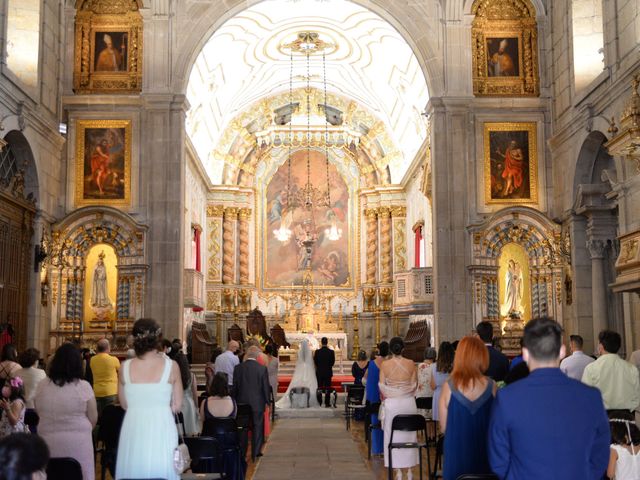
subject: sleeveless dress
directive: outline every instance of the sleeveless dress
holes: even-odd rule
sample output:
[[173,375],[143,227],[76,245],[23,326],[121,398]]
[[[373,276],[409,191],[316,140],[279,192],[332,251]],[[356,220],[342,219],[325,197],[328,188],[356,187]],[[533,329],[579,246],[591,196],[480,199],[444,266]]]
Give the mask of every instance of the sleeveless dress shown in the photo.
[[190,375],[190,381],[184,390],[183,401],[181,410],[183,415],[184,420],[185,434],[188,435],[196,435],[200,433],[200,423],[198,411],[192,393],[192,383],[197,380],[192,372]]
[[[365,384],[366,400],[369,403],[376,403],[380,402],[379,379],[379,368],[373,359],[369,361],[366,386]],[[380,429],[376,429],[371,431],[371,437],[372,447],[371,445],[372,454],[378,455],[383,453],[383,431]],[[379,420],[377,414],[371,414],[371,424],[377,424]]]
[[[399,414],[417,414],[417,409],[414,395],[416,385],[412,380],[395,381],[385,377],[385,383],[379,383],[379,387],[381,392],[385,398],[384,402],[385,408],[384,420],[382,426],[384,434],[384,464],[387,468],[389,463],[388,452],[388,446],[390,442],[393,418]],[[393,458],[393,468],[403,468],[412,467],[418,464],[418,453],[417,449],[397,449],[392,452]],[[417,432],[408,432],[396,431],[393,438],[395,442],[417,442]],[[394,358],[387,361],[395,363],[395,368],[405,370],[401,363]]]
[[[243,457],[235,450],[224,450],[222,457],[222,469],[225,474],[225,478],[232,480],[244,480],[247,465]],[[233,412],[227,417],[217,417],[212,414],[208,408],[208,403],[205,399],[204,408],[204,424],[202,434],[204,436],[211,436],[217,439],[219,443],[222,447],[228,446],[229,442],[235,444],[238,440],[238,438],[227,439],[225,434],[218,432],[210,428],[210,425],[205,421],[220,418],[236,418],[237,408],[235,400],[233,400]]]
[[171,370],[172,359],[164,358],[165,364],[160,383],[131,383],[130,374],[130,359],[124,362],[124,393],[128,404],[120,435],[117,457],[116,479],[162,478],[168,480],[175,480],[179,478],[173,467],[173,453],[178,443],[178,434],[171,408],[172,385],[168,382]]
[[637,447],[634,447],[635,454],[633,454],[624,447],[616,444],[612,444],[611,449],[615,450],[618,456],[615,471],[615,480],[636,480],[640,478],[640,453],[637,451]]
[[448,480],[454,480],[464,474],[487,474],[492,473],[488,462],[487,445],[488,429],[493,397],[492,391],[494,384],[492,380],[488,381],[486,389],[476,400],[471,401],[464,396],[454,386],[450,379],[448,383],[451,390],[451,396],[448,407],[446,429],[444,440],[444,452],[443,479]]
[[432,418],[437,421],[439,420],[439,416],[438,412],[439,408],[439,400],[442,389],[442,385],[448,381],[450,374],[441,372],[437,370],[435,362],[433,365],[432,363],[433,372],[432,372],[435,379],[436,388],[433,393],[432,408]]

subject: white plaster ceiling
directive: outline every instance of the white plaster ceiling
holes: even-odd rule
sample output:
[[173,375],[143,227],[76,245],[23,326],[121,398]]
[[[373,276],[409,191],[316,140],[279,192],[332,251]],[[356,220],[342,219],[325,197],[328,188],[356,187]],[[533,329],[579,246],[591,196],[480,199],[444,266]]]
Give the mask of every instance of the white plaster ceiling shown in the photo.
[[[191,73],[187,93],[191,108],[187,117],[187,132],[214,185],[222,182],[218,173],[223,170],[215,164],[223,161],[214,154],[223,131],[233,119],[260,99],[289,90],[290,66],[289,51],[281,46],[294,40],[299,32],[308,31],[318,32],[322,40],[336,45],[326,52],[327,89],[361,103],[386,124],[402,157],[389,166],[393,183],[400,182],[426,136],[425,118],[421,116],[428,99],[426,81],[411,48],[391,25],[376,14],[347,0],[266,0],[247,9],[229,20],[213,34],[197,58]],[[293,89],[306,86],[307,63],[305,55],[298,54],[294,56]],[[323,70],[322,55],[310,56],[311,87],[323,89]]]

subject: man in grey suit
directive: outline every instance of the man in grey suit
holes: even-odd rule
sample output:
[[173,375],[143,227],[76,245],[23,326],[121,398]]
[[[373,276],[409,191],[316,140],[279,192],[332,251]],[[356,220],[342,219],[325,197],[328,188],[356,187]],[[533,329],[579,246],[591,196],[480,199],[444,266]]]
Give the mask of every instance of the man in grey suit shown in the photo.
[[233,374],[235,395],[237,403],[250,404],[252,411],[253,420],[252,443],[252,458],[254,462],[256,457],[262,456],[261,450],[264,439],[264,413],[269,401],[269,389],[268,372],[266,367],[258,363],[257,360],[261,352],[258,347],[252,346],[247,351],[245,355],[245,361],[236,366]]

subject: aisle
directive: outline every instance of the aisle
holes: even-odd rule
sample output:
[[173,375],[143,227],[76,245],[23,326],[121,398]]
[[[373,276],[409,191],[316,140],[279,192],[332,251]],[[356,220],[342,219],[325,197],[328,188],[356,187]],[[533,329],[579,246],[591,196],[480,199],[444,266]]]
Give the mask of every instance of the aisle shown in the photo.
[[358,451],[357,445],[345,428],[344,420],[337,418],[325,419],[313,418],[283,419],[278,420],[265,452],[258,465],[253,480],[287,480],[291,479],[336,480],[371,480],[376,478],[366,465]]

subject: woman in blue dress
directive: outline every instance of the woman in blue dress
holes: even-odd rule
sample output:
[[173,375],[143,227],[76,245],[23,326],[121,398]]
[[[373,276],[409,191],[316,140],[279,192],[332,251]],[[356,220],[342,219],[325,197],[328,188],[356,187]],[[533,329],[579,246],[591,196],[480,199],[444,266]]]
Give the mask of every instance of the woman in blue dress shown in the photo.
[[444,437],[444,455],[443,480],[454,480],[464,474],[490,474],[491,470],[488,462],[487,443],[489,421],[493,399],[496,392],[496,384],[484,374],[489,364],[488,350],[479,338],[468,336],[461,340],[456,351],[454,367],[449,380],[443,385],[439,404],[440,427]]
[[444,340],[439,346],[436,363],[432,364],[431,387],[433,391],[432,416],[433,420],[438,421],[439,419],[439,400],[443,385],[446,383],[452,370],[453,366],[455,352],[451,343]]
[[[369,361],[369,365],[365,374],[366,382],[365,392],[367,403],[380,403],[380,394],[378,385],[379,381],[380,369],[381,364],[389,356],[389,346],[388,342],[384,341],[378,345],[378,356]],[[373,455],[383,455],[383,450],[384,435],[382,429],[374,429],[371,433],[371,451]],[[371,425],[379,424],[378,414],[371,414]]]

